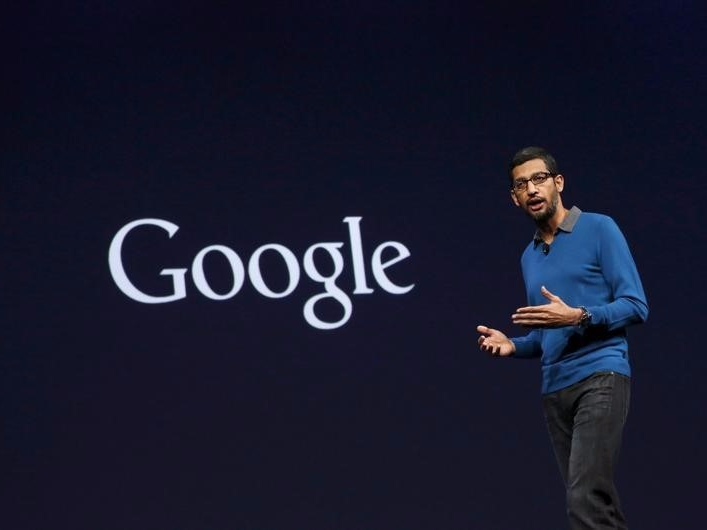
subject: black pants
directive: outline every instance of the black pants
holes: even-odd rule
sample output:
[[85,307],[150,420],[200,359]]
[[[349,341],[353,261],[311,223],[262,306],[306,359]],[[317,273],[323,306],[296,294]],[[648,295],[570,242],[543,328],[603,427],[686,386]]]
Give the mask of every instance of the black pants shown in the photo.
[[567,511],[571,529],[627,529],[614,482],[614,468],[617,462],[630,396],[630,381],[628,377],[612,372],[600,372],[567,388],[543,396],[543,406],[550,436],[566,489]]

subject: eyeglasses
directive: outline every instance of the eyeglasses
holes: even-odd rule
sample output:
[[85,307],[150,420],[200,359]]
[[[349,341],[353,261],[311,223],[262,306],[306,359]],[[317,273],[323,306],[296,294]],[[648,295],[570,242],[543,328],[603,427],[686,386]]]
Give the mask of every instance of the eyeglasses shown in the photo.
[[534,186],[537,186],[544,183],[548,178],[553,177],[557,175],[556,173],[544,172],[539,172],[532,175],[528,178],[521,178],[514,181],[512,186],[512,190],[518,192],[522,192],[526,190],[528,186],[528,182],[532,182]]

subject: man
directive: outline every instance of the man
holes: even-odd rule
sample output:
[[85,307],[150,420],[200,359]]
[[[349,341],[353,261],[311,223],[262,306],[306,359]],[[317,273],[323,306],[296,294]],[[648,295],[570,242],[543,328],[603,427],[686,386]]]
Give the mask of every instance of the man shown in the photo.
[[607,216],[583,212],[576,207],[569,210],[564,207],[561,196],[565,182],[551,154],[539,147],[527,147],[516,153],[510,165],[511,199],[535,221],[537,231],[522,255],[521,263],[529,306],[516,309],[511,322],[530,329],[526,336],[509,338],[501,332],[483,325],[478,326],[480,349],[495,356],[541,357],[543,407],[555,453],[566,488],[567,511],[571,529],[626,528],[613,477],[629,402],[630,384],[626,326],[647,320],[648,308],[640,278],[624,237],[613,220]]

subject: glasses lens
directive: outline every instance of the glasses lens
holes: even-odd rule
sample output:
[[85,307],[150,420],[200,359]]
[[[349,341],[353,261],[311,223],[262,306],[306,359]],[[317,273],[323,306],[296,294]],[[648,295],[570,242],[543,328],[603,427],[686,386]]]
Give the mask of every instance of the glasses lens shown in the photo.
[[541,172],[543,173],[537,173],[533,175],[532,174],[531,180],[535,186],[541,184],[547,180],[550,176],[550,174],[545,172]]
[[553,176],[553,174],[548,172],[539,172],[534,174],[528,179],[521,179],[515,180],[513,184],[512,189],[516,191],[525,191],[528,186],[528,182],[532,182],[536,186],[542,184],[549,178]]

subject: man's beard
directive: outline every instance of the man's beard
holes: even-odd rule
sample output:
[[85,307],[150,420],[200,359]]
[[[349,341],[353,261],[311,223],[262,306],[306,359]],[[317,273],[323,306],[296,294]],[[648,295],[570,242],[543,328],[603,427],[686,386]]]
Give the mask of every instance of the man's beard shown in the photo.
[[543,211],[536,213],[531,212],[530,210],[526,210],[529,216],[534,220],[536,224],[541,225],[545,224],[556,214],[558,205],[558,195],[556,191],[555,191],[547,204],[547,208]]

